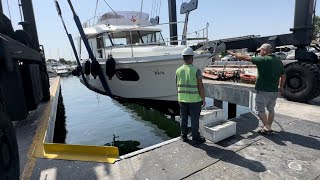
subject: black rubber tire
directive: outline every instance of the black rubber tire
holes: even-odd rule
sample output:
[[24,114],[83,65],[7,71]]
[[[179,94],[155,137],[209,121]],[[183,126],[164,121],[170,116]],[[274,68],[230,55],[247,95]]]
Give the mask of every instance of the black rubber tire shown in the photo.
[[299,102],[307,102],[311,100],[320,95],[320,70],[316,64],[314,64],[303,62],[295,62],[293,63],[288,64],[285,66],[286,76],[286,81],[284,89],[283,96],[284,97],[289,100]]
[[19,155],[16,137],[14,128],[11,121],[7,115],[7,114],[0,110],[0,179],[3,180],[18,180],[20,175]]

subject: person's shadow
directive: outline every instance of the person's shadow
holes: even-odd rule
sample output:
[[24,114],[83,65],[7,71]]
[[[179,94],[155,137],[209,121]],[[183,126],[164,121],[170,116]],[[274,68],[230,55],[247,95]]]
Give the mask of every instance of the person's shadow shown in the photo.
[[247,114],[242,115],[240,120],[237,119],[231,120],[237,122],[237,135],[234,136],[218,143],[216,143],[224,147],[227,147],[240,141],[244,139],[252,140],[263,137],[268,139],[277,144],[282,146],[286,146],[285,142],[290,142],[293,144],[299,145],[305,147],[317,150],[320,150],[320,137],[315,135],[304,136],[304,135],[294,133],[286,131],[287,127],[283,127],[278,122],[277,124],[276,120],[274,124],[276,124],[280,127],[280,131],[277,130],[272,133],[268,135],[262,135],[257,132],[257,130],[261,128],[259,128],[259,120],[256,116],[251,113],[247,113]]
[[[231,150],[223,149],[216,146],[212,146],[205,144],[195,144],[191,142],[189,142],[189,144],[206,152],[209,157],[216,159],[218,159],[218,161],[223,161],[232,164],[246,168],[254,172],[260,173],[261,172],[265,172],[266,168],[261,162],[247,159],[238,154],[238,153]],[[216,161],[209,165],[210,166],[216,163],[217,161]],[[208,167],[207,165],[206,167],[202,169],[204,169]],[[199,171],[202,170],[201,168]]]
[[[251,143],[257,140],[257,138],[262,138],[258,133],[254,132],[259,126],[259,121],[256,116],[251,113],[246,113],[240,117],[231,120],[237,122],[237,133],[236,135],[219,142],[215,144],[216,145],[207,142],[206,144],[195,144],[191,141],[188,141],[188,144],[197,148],[201,149],[206,152],[207,155],[212,158],[218,160],[213,162],[209,165],[203,168],[204,169],[214,164],[218,161],[222,161],[239,166],[246,168],[254,172],[265,172],[266,168],[261,162],[253,160],[247,159],[236,152],[243,148],[234,151],[232,150],[228,150],[227,148],[240,141],[245,140],[249,140],[245,143]],[[202,169],[198,170],[201,171]]]
[[[320,137],[315,135],[311,135],[307,136],[286,131],[289,127],[282,127],[275,119],[275,123],[279,126],[281,130],[277,132],[277,130],[272,133],[267,135],[263,135],[264,138],[268,139],[277,144],[282,146],[286,146],[286,142],[290,142],[293,144],[299,145],[303,147],[312,148],[310,149],[320,150]],[[259,123],[259,119],[254,116],[255,115],[249,113],[243,116],[241,122],[237,122],[237,135],[235,138],[239,139],[239,140],[244,138],[244,134],[251,132],[251,135],[245,136],[245,137],[249,139],[253,139],[259,136],[261,137],[262,136],[258,133],[256,131],[257,128]],[[221,144],[225,147],[227,147],[223,145],[227,142],[222,141]],[[229,145],[231,143],[227,143]]]
[[320,150],[320,137],[310,135],[310,137],[302,135],[284,131],[278,131],[280,132],[275,132],[270,135],[267,135],[264,137],[272,141],[277,144],[282,146],[286,146],[287,145],[283,142],[290,142],[293,144],[299,145],[305,147],[317,150]]

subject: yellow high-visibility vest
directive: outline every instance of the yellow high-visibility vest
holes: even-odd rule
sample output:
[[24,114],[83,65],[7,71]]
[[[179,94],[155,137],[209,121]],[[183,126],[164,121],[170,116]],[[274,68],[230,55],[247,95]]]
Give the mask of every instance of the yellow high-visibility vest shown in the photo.
[[197,79],[196,74],[198,69],[195,66],[191,65],[193,64],[189,65],[184,64],[184,65],[177,69],[176,71],[176,75],[177,81],[176,79],[178,90],[178,101],[181,102],[189,103],[200,102],[202,101],[202,99],[199,93],[197,83]]

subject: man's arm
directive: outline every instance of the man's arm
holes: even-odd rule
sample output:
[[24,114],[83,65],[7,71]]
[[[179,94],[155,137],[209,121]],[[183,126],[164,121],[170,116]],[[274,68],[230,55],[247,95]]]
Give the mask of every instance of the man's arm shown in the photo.
[[178,96],[178,87],[177,78],[177,74],[175,77],[176,86],[176,90]]
[[284,74],[283,73],[280,77],[280,87],[279,91],[282,96],[283,93],[283,89],[286,79],[286,75]]
[[250,61],[251,62],[252,61],[252,57],[251,56],[238,54],[230,51],[226,51],[229,52],[227,53],[237,58],[238,59],[245,61]]
[[198,90],[200,97],[201,95],[202,101],[202,106],[203,108],[206,104],[205,97],[204,86],[202,80],[202,74],[199,68],[196,73],[197,83]]
[[203,108],[206,104],[205,97],[204,86],[202,80],[202,78],[197,78],[197,84],[200,97],[201,95],[202,101],[202,106]]

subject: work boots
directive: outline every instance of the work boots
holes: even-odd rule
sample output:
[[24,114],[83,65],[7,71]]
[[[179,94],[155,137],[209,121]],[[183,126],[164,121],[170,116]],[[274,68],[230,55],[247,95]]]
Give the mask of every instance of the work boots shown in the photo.
[[187,135],[182,135],[180,136],[183,142],[187,142],[188,140],[188,139]]
[[196,138],[192,138],[193,141],[197,144],[201,144],[205,142],[206,142],[205,138],[200,136]]

